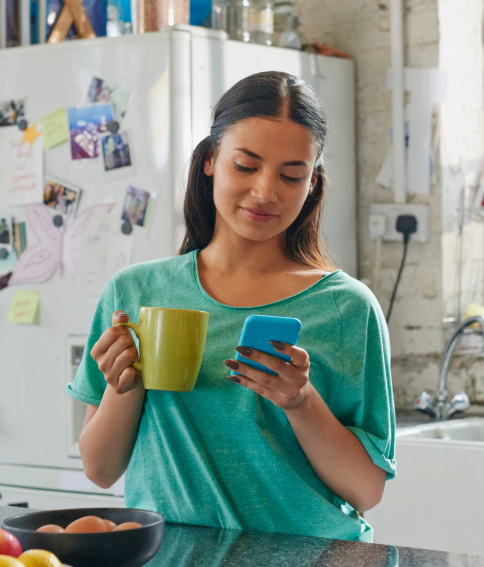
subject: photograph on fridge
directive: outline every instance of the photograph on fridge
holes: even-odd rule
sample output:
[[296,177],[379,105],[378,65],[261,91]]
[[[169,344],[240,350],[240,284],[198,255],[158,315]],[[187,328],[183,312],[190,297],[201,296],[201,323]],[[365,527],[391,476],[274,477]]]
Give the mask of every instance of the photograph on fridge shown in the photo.
[[7,219],[5,218],[0,218],[0,244],[9,244],[10,242],[10,233]]
[[8,284],[9,278],[10,280],[10,275],[14,272],[16,264],[16,257],[13,253],[9,253],[5,258],[0,258],[0,290],[4,289]]
[[18,259],[23,251],[27,248],[26,223],[24,222],[18,222],[13,218],[11,219],[12,233],[12,247],[15,254]]
[[144,190],[129,186],[127,192],[123,208],[121,219],[140,226],[143,227],[147,224],[150,200],[150,193]]
[[63,182],[59,182],[54,179],[47,177],[44,186],[44,204],[58,213],[61,213],[68,218],[76,214],[82,191]]
[[102,145],[105,171],[110,171],[121,168],[127,167],[132,165],[131,156],[127,132],[110,134],[102,137]]
[[125,88],[117,86],[98,77],[93,77],[88,90],[87,101],[89,103],[93,103],[110,102],[113,106],[117,118],[120,119],[124,117],[132,95],[131,91]]
[[73,160],[98,158],[100,153],[99,146],[100,141],[99,136],[108,132],[108,123],[113,120],[113,110],[111,104],[96,104],[98,105],[70,108],[68,110],[68,115],[71,149],[71,156]]
[[20,120],[25,118],[25,100],[21,99],[17,100],[12,100],[0,102],[0,127],[16,125]]

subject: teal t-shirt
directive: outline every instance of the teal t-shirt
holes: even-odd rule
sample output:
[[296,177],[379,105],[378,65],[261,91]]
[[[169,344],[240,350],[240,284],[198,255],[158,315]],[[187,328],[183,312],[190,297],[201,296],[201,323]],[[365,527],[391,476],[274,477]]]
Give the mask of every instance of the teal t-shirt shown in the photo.
[[302,323],[298,345],[309,353],[311,359],[310,380],[337,419],[358,437],[375,464],[387,471],[387,479],[395,476],[394,445],[395,423],[390,371],[390,353],[387,327],[378,302],[366,286],[341,271],[332,272],[304,291],[283,300],[256,307],[231,307],[215,301],[202,288],[198,275],[196,251],[185,255],[133,265],[115,274],[106,286],[95,313],[83,357],[74,381],[66,390],[70,396],[93,405],[99,405],[107,383],[89,353],[101,334],[112,325],[112,312],[122,308],[137,323],[140,306],[155,306],[209,311],[209,323],[205,353],[195,388],[191,393],[146,390],[138,435],[126,474],[125,501],[127,506],[162,512],[169,522],[364,541],[372,541],[372,529],[353,508],[334,493],[318,478],[305,455],[283,411],[261,396],[227,379],[228,370],[222,360],[233,358],[244,320],[250,314],[297,317]]

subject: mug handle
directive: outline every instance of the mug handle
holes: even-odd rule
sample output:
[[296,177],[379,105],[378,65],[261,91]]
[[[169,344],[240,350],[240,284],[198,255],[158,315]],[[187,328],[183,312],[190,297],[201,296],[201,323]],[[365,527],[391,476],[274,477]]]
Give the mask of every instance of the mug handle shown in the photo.
[[[135,324],[131,322],[127,322],[125,323],[118,323],[114,326],[121,326],[128,327],[133,330],[139,340],[138,327],[139,329],[139,324]],[[142,366],[141,361],[134,361],[129,365],[132,366],[136,370],[142,373]]]

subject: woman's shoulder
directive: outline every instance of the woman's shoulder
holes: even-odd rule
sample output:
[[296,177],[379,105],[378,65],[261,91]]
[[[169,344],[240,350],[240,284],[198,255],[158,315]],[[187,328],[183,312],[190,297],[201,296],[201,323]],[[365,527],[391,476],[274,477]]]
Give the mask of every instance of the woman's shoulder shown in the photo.
[[155,281],[166,281],[176,276],[178,279],[181,273],[185,270],[189,272],[193,266],[193,253],[189,253],[184,255],[157,259],[133,264],[124,268],[119,271],[111,278],[111,282],[116,286],[122,284],[133,284],[137,282],[141,282],[146,284]]
[[366,312],[376,310],[381,311],[378,300],[368,286],[340,269],[324,276],[323,281],[326,279],[326,286],[332,291],[334,299],[340,313],[350,310],[362,311]]

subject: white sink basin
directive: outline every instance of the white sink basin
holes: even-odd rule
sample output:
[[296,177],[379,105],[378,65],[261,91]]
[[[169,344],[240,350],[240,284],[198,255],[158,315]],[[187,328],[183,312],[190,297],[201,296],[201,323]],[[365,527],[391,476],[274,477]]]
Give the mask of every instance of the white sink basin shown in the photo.
[[465,419],[432,423],[418,426],[404,428],[397,431],[396,435],[397,439],[430,440],[441,440],[463,442],[484,443],[484,418],[471,418]]
[[397,478],[387,482],[382,502],[375,508],[365,513],[365,517],[375,529],[374,543],[431,549],[480,555],[484,555],[484,418],[467,418],[396,429],[396,444]]

